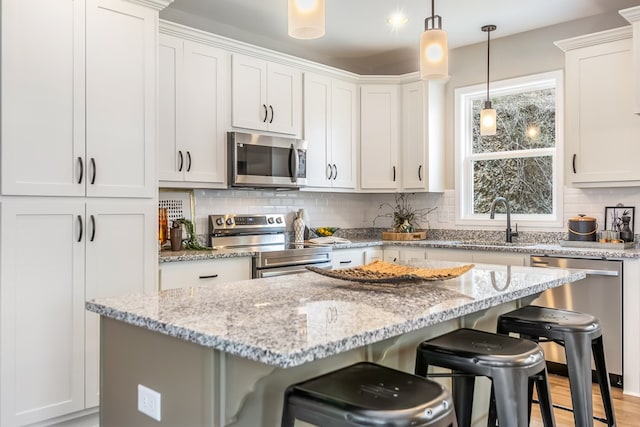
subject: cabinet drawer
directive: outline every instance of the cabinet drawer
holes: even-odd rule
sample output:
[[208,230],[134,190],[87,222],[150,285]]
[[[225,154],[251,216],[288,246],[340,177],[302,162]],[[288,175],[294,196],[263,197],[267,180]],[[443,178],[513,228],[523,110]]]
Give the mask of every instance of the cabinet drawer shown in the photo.
[[213,285],[226,282],[251,279],[251,257],[240,257],[236,258],[228,258],[197,261],[186,261],[166,263],[161,264],[160,269],[160,289],[163,290],[183,287]]
[[332,268],[348,268],[357,267],[363,265],[365,260],[365,251],[362,249],[344,249],[340,250],[334,250],[332,256]]

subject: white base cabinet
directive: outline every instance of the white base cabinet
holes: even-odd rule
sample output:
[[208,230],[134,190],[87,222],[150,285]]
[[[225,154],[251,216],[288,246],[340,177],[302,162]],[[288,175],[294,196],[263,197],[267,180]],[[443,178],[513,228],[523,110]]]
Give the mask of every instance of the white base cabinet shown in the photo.
[[71,199],[51,199],[3,200],[0,209],[0,230],[2,234],[0,249],[0,364],[0,389],[1,425],[8,427],[30,424],[97,406],[99,382],[97,315],[85,313],[84,301],[95,297],[155,290],[156,283],[157,248],[155,226],[157,208],[154,202]]
[[169,262],[161,263],[160,268],[159,281],[161,290],[165,290],[184,287],[211,286],[221,283],[243,280],[248,280],[252,278],[252,257],[237,257],[235,258],[224,258],[205,260],[191,261]]
[[209,188],[226,187],[226,132],[229,128],[230,76],[230,54],[222,49],[167,34],[160,34],[159,49],[159,156],[158,173],[161,187],[182,186],[189,184],[195,187],[205,185]]

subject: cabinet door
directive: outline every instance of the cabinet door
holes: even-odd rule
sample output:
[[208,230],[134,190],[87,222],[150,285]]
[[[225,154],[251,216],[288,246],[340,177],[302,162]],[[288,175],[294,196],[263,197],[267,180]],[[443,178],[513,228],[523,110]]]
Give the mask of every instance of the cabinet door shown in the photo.
[[640,154],[640,148],[637,143],[640,132],[640,116],[633,114],[634,101],[632,88],[632,43],[630,39],[626,39],[573,50],[566,53],[567,133],[567,142],[568,180],[577,186],[622,186],[637,185],[640,180],[640,171],[635,160]]
[[122,0],[87,0],[86,92],[87,178],[87,196],[130,197],[153,197],[157,190],[155,170],[156,64],[157,11]]
[[331,79],[323,76],[307,73],[304,77],[304,137],[308,143],[307,158],[313,160],[307,163],[307,187],[313,187],[324,188],[331,187],[330,179],[333,175],[330,153],[331,123]]
[[384,251],[381,249],[376,249],[368,248],[365,252],[365,261],[364,259],[365,264],[368,264],[374,261],[380,260],[381,262],[384,258]]
[[400,188],[400,171],[398,167],[398,142],[399,136],[398,121],[399,117],[398,88],[394,85],[362,85],[361,90],[361,147],[360,182],[362,190],[390,190],[394,191]]
[[425,190],[427,169],[426,156],[425,102],[424,95],[424,84],[421,82],[415,82],[402,86],[402,142],[401,146],[402,156],[402,187],[406,190]]
[[522,254],[518,254],[498,252],[478,251],[473,251],[473,262],[478,263],[522,266],[526,265],[528,255]]
[[469,262],[473,262],[473,252],[469,250],[453,249],[433,249],[429,248],[431,249],[427,249],[427,259],[432,260],[452,261]]
[[179,134],[184,151],[185,160],[184,167],[186,181],[200,183],[224,184],[226,180],[225,167],[226,163],[225,158],[226,132],[228,128],[229,79],[230,57],[225,51],[200,43],[184,41],[184,80],[181,86],[184,87],[185,93],[179,114]]
[[183,287],[206,286],[214,286],[221,283],[243,280],[248,280],[252,278],[252,261],[250,257],[239,257],[235,258],[216,259],[200,261],[187,261],[163,263],[160,266],[160,289],[164,290]]
[[333,79],[331,102],[331,157],[334,170],[332,184],[334,188],[354,189],[356,187],[357,131],[357,89],[356,85]]
[[[86,300],[132,293],[153,292],[157,290],[157,206],[151,201],[117,200],[92,200],[86,203]],[[90,407],[99,405],[99,315],[86,312],[86,406]]]
[[400,262],[404,264],[408,264],[410,265],[414,263],[424,261],[427,257],[427,253],[425,249],[414,249],[404,248],[400,250]]
[[84,240],[86,233],[81,222],[84,212],[84,202],[48,199],[27,201],[2,201],[0,229],[2,237],[0,252],[0,372],[0,402],[1,410],[0,426],[26,425],[84,409]]
[[84,161],[85,134],[84,129],[84,1],[79,0],[4,0],[2,4],[1,25],[1,110],[2,114],[1,141],[1,169],[2,195],[60,195],[65,196],[84,195],[84,183],[79,183],[86,175],[81,174],[80,162]]
[[181,111],[179,107],[182,102],[182,94],[181,83],[183,79],[183,64],[184,48],[182,39],[160,33],[158,50],[159,62],[158,124],[159,131],[158,138],[158,176],[159,180],[172,181],[182,181],[184,177],[184,154],[179,144],[179,123]]
[[269,63],[267,67],[267,95],[269,114],[267,122],[267,127],[269,131],[288,134],[296,136],[301,136],[302,116],[302,73],[294,68],[288,67],[273,63]]
[[232,60],[232,126],[243,128],[261,130],[267,130],[267,122],[269,115],[267,103],[267,66],[264,61],[241,55],[233,55]]

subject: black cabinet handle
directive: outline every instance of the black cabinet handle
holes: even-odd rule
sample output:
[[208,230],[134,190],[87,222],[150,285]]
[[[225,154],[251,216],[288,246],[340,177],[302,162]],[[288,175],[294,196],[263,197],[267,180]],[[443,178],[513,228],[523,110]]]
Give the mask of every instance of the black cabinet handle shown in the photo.
[[348,260],[344,261],[340,261],[341,266],[343,264],[348,264],[352,263],[352,260]]
[[81,215],[77,215],[77,219],[79,224],[79,235],[77,241],[77,242],[81,242],[83,234],[83,223]]
[[93,185],[95,183],[96,175],[96,165],[95,158],[91,158],[90,160],[92,169],[92,175],[91,182],[89,182]]
[[79,177],[77,182],[78,184],[82,183],[83,176],[84,170],[83,159],[80,157],[78,157],[78,161],[80,168],[80,170]]
[[333,172],[332,165],[330,164],[328,164],[327,167],[328,180],[334,179],[333,178]]
[[96,227],[95,216],[93,215],[90,216],[92,227],[92,232],[90,240],[92,242],[94,241],[96,232]]
[[333,165],[334,172],[333,176],[333,180],[336,180],[337,178],[337,167],[334,163]]
[[187,172],[190,172],[191,166],[191,158],[190,151],[187,151],[187,162],[188,160],[187,167]]
[[392,167],[393,171],[393,180],[395,183],[396,179],[396,167],[394,166]]
[[572,159],[572,164],[573,172],[575,175],[576,171],[576,160],[577,154],[574,153]]
[[178,151],[179,157],[179,164],[178,171],[181,172],[183,167],[184,160],[183,155],[181,150]]
[[418,175],[419,181],[422,181],[422,165],[419,165],[418,171]]
[[263,123],[266,123],[268,116],[268,112],[267,107],[264,103],[263,105],[264,111],[264,116]]
[[270,123],[272,123],[274,119],[274,110],[272,106],[273,105],[269,105],[269,108],[271,112],[271,118],[269,122]]
[[215,274],[211,275],[205,275],[199,276],[199,279],[205,279],[214,278],[218,277],[218,274]]

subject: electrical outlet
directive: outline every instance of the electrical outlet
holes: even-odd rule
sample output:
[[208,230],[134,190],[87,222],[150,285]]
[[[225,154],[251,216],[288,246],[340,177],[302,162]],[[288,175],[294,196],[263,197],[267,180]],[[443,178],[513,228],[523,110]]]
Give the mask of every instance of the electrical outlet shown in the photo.
[[144,386],[139,384],[138,387],[138,411],[158,421],[161,421],[161,394],[156,391]]

